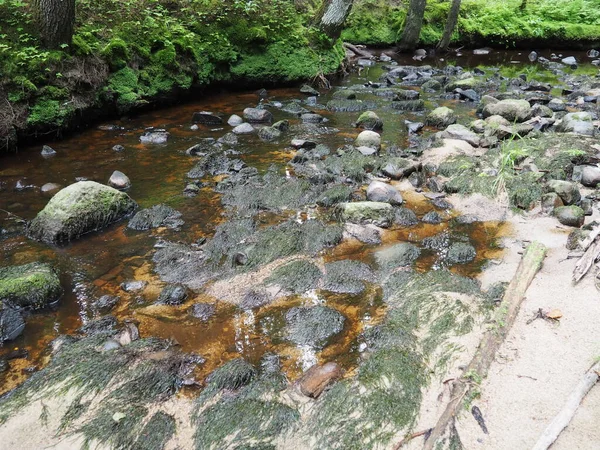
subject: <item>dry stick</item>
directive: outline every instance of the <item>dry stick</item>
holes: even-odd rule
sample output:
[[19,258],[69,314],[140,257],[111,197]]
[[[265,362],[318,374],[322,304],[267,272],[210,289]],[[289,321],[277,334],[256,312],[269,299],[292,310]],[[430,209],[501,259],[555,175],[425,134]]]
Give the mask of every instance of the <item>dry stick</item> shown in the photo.
[[427,434],[432,431],[431,427],[430,429],[423,430],[419,432],[414,433],[405,437],[395,446],[393,450],[398,450],[406,444],[412,440],[416,438]]
[[367,58],[371,58],[373,55],[367,51],[361,49],[352,44],[344,42],[343,45],[346,48],[352,51],[356,54],[363,57]]
[[600,239],[597,239],[586,251],[579,261],[576,264],[573,274],[573,282],[576,283],[580,281],[585,275],[589,270],[600,254]]
[[576,387],[571,393],[563,407],[544,431],[532,450],[546,450],[554,443],[564,428],[566,428],[572,419],[578,407],[584,398],[591,389],[599,380],[600,362],[598,362],[585,374]]
[[[526,291],[542,264],[546,253],[546,247],[540,243],[534,241],[526,249],[517,270],[506,291],[501,305],[497,313],[496,326],[486,332],[473,358],[465,371],[466,374],[477,374],[482,378],[486,376],[498,350],[516,319],[518,312]],[[440,417],[430,436],[424,444],[424,450],[432,450],[438,440],[444,433],[451,421],[459,411],[462,400],[472,387],[470,380],[463,378],[454,382],[450,396],[451,400]]]

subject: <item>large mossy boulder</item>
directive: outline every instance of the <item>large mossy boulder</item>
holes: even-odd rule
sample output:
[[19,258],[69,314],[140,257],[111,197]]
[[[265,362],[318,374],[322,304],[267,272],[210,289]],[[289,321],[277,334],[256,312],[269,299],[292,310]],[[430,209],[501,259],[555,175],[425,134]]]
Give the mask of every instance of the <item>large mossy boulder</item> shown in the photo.
[[383,130],[383,122],[375,112],[371,111],[367,111],[362,113],[358,119],[356,123],[356,127],[362,128],[366,130]]
[[83,181],[73,184],[59,191],[29,225],[26,232],[30,238],[51,244],[65,243],[77,238],[86,233],[99,230],[131,213],[138,206],[128,195],[113,188],[91,181]]
[[301,345],[305,345],[316,348],[321,348],[327,343],[328,339],[342,331],[346,317],[334,309],[320,305],[317,306],[299,307],[290,308],[285,315],[287,338],[296,344]]
[[488,103],[483,109],[483,113],[484,117],[490,117],[488,116],[498,115],[506,119],[511,122],[523,122],[531,118],[532,113],[531,106],[528,101],[516,99],[509,99],[505,100],[502,100],[496,103]]
[[57,301],[63,292],[58,276],[52,267],[46,264],[37,262],[19,266],[12,266],[0,268],[0,304],[7,304],[19,308],[25,308],[34,310],[42,308]]
[[567,226],[576,227],[578,228],[584,225],[585,219],[585,214],[583,209],[578,206],[574,205],[569,205],[555,208],[553,213],[557,218],[560,223]]
[[394,211],[392,206],[388,203],[367,201],[368,202],[351,202],[338,204],[339,213],[342,220],[357,224],[372,224],[385,228],[390,226],[394,218]]
[[443,129],[455,123],[456,123],[457,118],[453,110],[447,107],[438,107],[429,114],[426,119],[426,125],[434,127],[441,129]]

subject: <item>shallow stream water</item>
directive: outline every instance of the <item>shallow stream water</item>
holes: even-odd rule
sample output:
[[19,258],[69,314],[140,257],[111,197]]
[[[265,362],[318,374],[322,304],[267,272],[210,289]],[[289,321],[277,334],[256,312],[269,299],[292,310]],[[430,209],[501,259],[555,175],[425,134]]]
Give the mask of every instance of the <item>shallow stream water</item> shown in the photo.
[[[378,321],[384,313],[380,290],[375,284],[356,297],[315,291],[314,298],[291,296],[253,312],[222,302],[217,302],[217,314],[207,324],[188,315],[187,308],[198,301],[216,302],[204,293],[191,295],[184,306],[152,306],[164,284],[153,271],[152,254],[157,239],[190,243],[212,235],[217,225],[226,219],[219,195],[208,185],[193,199],[183,195],[187,173],[198,160],[184,151],[205,137],[219,138],[231,129],[228,125],[191,129],[191,118],[195,111],[211,111],[227,117],[257,105],[259,98],[255,91],[215,93],[183,105],[113,121],[49,144],[58,152],[55,157],[46,160],[40,155],[41,145],[21,149],[18,153],[0,157],[0,227],[9,230],[0,240],[0,261],[2,266],[23,264],[35,261],[49,262],[60,272],[65,294],[52,310],[29,315],[23,336],[0,347],[0,358],[24,349],[29,357],[10,359],[10,371],[0,376],[0,394],[12,388],[44,365],[49,343],[60,334],[71,334],[94,317],[92,306],[94,300],[105,294],[120,294],[121,300],[112,314],[121,319],[137,321],[142,336],[156,336],[177,341],[184,351],[201,354],[207,361],[197,375],[199,379],[224,362],[239,355],[257,363],[266,352],[280,353],[285,372],[292,380],[315,362],[336,361],[351,373],[357,362],[360,351],[360,332]],[[163,229],[146,232],[126,229],[126,220],[61,247],[53,247],[27,239],[23,234],[9,232],[18,228],[13,216],[31,221],[50,199],[40,192],[40,186],[49,182],[66,186],[81,178],[106,183],[114,170],[121,170],[132,180],[132,186],[127,192],[143,209],[163,202],[180,211],[186,224],[179,231]],[[507,231],[502,223],[477,222],[467,225],[457,225],[447,220],[457,213],[439,210],[446,219],[442,224],[390,229],[380,247],[347,240],[324,255],[326,260],[359,259],[370,264],[374,250],[393,243],[407,241],[416,243],[447,228],[468,237],[478,252],[473,262],[451,269],[463,275],[476,276],[488,260],[499,256],[498,239]],[[281,338],[282,312],[289,307],[316,301],[316,297],[347,316],[345,327],[321,352],[295,345]],[[256,134],[239,137],[239,156],[246,164],[264,172],[272,165],[283,171],[294,154],[290,146],[291,134],[287,132],[279,141],[263,143]],[[425,113],[408,113],[382,107],[386,100],[373,95],[366,99],[377,103],[377,112],[385,124],[381,137],[387,146],[407,147],[406,120],[423,121]],[[333,149],[352,142],[359,132],[352,124],[360,113],[335,113],[317,110],[329,120],[324,126],[337,129],[337,133],[320,135],[318,141]],[[451,58],[451,62],[465,67],[530,65],[526,53],[497,52],[477,57],[466,51],[464,56]],[[320,104],[326,104],[337,87],[377,81],[383,72],[381,63],[336,81],[331,91],[321,90]],[[148,127],[164,128],[171,134],[166,145],[142,145],[139,138]],[[267,90],[269,102],[284,102],[305,98],[296,87]],[[406,205],[420,217],[436,208],[414,196],[406,196]],[[148,286],[139,294],[126,294],[119,287],[122,282],[135,279],[148,281]],[[473,106],[451,100],[445,103],[464,117],[459,122],[466,123],[473,118]],[[418,271],[435,270],[437,258],[434,252],[424,251],[417,262]],[[273,224],[295,215],[295,211],[258,215],[263,224]],[[400,64],[444,66],[448,62],[428,58],[421,62],[402,60]],[[293,124],[300,120],[273,108],[274,120],[289,119]],[[111,149],[118,143],[126,148],[120,154]],[[586,60],[585,55],[570,52],[579,59]],[[547,57],[552,52],[539,52]]]

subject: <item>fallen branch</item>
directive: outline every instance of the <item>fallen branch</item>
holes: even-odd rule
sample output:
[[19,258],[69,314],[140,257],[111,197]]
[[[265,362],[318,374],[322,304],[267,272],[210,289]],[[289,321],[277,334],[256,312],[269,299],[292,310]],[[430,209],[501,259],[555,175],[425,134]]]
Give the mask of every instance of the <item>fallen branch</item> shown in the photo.
[[412,440],[418,437],[423,436],[425,435],[427,440],[427,436],[432,430],[430,427],[429,429],[423,430],[419,432],[414,433],[405,437],[395,446],[393,450],[398,450],[406,444]]
[[363,57],[371,59],[373,56],[369,51],[363,50],[352,44],[344,42],[343,45],[346,49],[350,50],[356,54]]
[[[471,362],[465,370],[464,374],[476,374],[482,378],[486,376],[498,350],[515,321],[526,291],[534,277],[540,269],[546,253],[546,247],[538,242],[533,242],[527,248],[513,278],[506,291],[501,305],[497,311],[496,326],[485,333],[481,343]],[[442,414],[424,445],[424,450],[432,450],[460,409],[462,400],[472,388],[473,384],[466,376],[454,381],[450,396],[451,400]]]
[[532,450],[547,450],[556,440],[564,428],[566,428],[574,416],[580,404],[591,388],[599,381],[600,361],[592,366],[580,381],[576,387],[571,393],[563,407],[544,431]]
[[597,239],[585,252],[581,258],[576,264],[573,274],[573,282],[576,283],[580,281],[587,273],[593,264],[597,260],[600,255],[600,239]]

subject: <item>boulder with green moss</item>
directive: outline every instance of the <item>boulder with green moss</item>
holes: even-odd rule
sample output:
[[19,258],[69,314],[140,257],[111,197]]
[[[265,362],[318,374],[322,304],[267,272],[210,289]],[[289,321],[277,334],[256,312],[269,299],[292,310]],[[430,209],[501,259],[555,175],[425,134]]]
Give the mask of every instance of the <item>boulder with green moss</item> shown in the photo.
[[317,306],[297,307],[292,308],[285,313],[287,339],[299,345],[305,345],[317,348],[322,348],[331,337],[342,331],[345,321],[345,317],[336,310],[322,305]]
[[19,266],[12,266],[0,268],[0,304],[5,303],[18,308],[24,308],[36,310],[55,302],[59,299],[63,292],[58,276],[52,267],[46,264],[37,262]]
[[443,129],[455,123],[457,119],[455,114],[450,108],[446,107],[438,107],[429,114],[426,119],[426,125],[434,127],[441,129]]
[[360,115],[356,123],[356,127],[362,128],[366,130],[381,130],[383,127],[383,122],[375,112],[371,111],[366,111]]
[[527,100],[508,99],[506,100],[502,100],[496,103],[488,103],[483,109],[483,113],[484,117],[490,117],[488,116],[498,115],[506,119],[511,122],[523,122],[531,118],[532,113],[531,106]]
[[388,203],[367,201],[365,202],[349,202],[339,204],[339,215],[341,216],[342,220],[358,224],[373,224],[385,228],[390,226],[394,218],[394,212],[393,207]]
[[583,209],[578,206],[572,205],[566,206],[558,207],[554,209],[553,213],[561,224],[568,226],[576,227],[580,227],[584,224],[585,220],[585,214]]
[[99,230],[131,213],[138,206],[128,195],[113,188],[91,181],[81,181],[65,188],[58,192],[28,226],[27,233],[30,238],[51,244],[65,243],[77,238],[86,233]]

